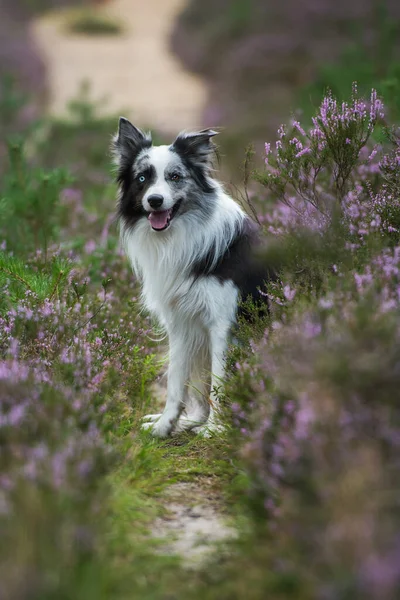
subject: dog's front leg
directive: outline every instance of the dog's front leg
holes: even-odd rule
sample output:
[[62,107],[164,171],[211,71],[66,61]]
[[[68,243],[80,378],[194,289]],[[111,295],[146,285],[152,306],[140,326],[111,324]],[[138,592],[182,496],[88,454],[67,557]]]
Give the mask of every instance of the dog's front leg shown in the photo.
[[174,429],[181,413],[187,401],[188,389],[187,385],[190,374],[190,352],[188,349],[185,336],[181,335],[175,335],[170,333],[169,337],[170,349],[168,376],[167,401],[164,411],[156,421],[142,424],[142,428],[150,431],[156,437],[164,438],[169,436]]

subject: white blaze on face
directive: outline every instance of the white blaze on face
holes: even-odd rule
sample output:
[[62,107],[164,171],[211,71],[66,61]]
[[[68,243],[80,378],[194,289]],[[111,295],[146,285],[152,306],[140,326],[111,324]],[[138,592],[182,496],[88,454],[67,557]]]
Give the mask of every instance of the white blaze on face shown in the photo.
[[[153,172],[152,181],[145,193],[142,200],[143,207],[149,214],[148,218],[152,228],[157,231],[162,231],[168,227],[172,217],[175,200],[169,179],[170,176],[179,165],[180,161],[177,155],[167,146],[151,147],[146,153],[148,157],[146,164],[152,167]],[[149,201],[156,194],[163,203],[156,207],[151,205]]]
[[170,186],[166,180],[165,175],[167,171],[171,169],[176,162],[176,158],[173,152],[171,152],[168,146],[165,145],[153,147],[146,152],[149,156],[149,165],[153,166],[155,170],[156,176],[154,183],[147,190],[143,198],[143,205],[145,210],[149,212],[153,210],[148,203],[149,196],[156,194],[162,196],[164,200],[160,210],[168,210],[172,208],[173,204],[173,200]]

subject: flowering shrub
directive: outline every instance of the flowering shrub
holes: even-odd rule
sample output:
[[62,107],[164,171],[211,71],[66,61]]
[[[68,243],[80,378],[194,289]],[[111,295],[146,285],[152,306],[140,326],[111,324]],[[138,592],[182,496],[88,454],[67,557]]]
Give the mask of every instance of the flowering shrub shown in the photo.
[[301,4],[294,0],[288,0],[284,3],[268,3],[263,0],[206,0],[201,3],[191,0],[177,19],[172,38],[173,47],[186,67],[207,77],[210,83],[205,122],[225,127],[221,141],[224,145],[224,152],[239,176],[237,164],[242,161],[243,147],[251,141],[260,148],[264,140],[270,140],[282,120],[287,119],[293,107],[302,109],[302,119],[307,120],[319,103],[322,93],[329,87],[341,100],[347,98],[352,82],[357,80],[364,95],[373,86],[383,95],[392,116],[398,118],[400,105],[400,85],[398,21],[400,17],[400,7],[396,0],[355,0],[350,5],[343,1],[321,0],[304,0]]
[[[367,178],[378,171],[377,159],[378,145],[371,151],[367,152],[367,144],[379,120],[384,118],[382,102],[373,89],[369,103],[359,99],[355,85],[351,103],[343,102],[340,106],[332,95],[326,95],[316,116],[312,118],[313,126],[306,132],[298,121],[293,120],[291,132],[285,126],[281,126],[278,132],[279,136],[273,153],[270,143],[265,144],[266,159],[266,172],[257,174],[257,179],[269,190],[271,197],[279,201],[279,205],[272,214],[267,214],[263,219],[271,224],[269,230],[274,233],[280,232],[272,226],[276,220],[284,227],[290,225],[295,229],[300,225],[314,228],[322,233],[341,209],[351,219],[356,211],[351,210],[361,195],[368,193]],[[393,166],[392,162],[387,155],[384,159]],[[386,171],[390,173],[390,166]]]
[[[270,235],[270,247],[283,254],[289,269],[287,284],[295,282],[313,294],[323,286],[328,271],[337,273],[338,266],[354,267],[359,261],[363,262],[371,249],[399,243],[400,191],[398,168],[400,141],[395,128],[390,131],[384,123],[383,104],[373,89],[368,102],[359,98],[354,84],[351,102],[339,104],[330,93],[325,97],[309,129],[304,129],[298,121],[293,121],[291,129],[281,125],[278,132],[279,136],[273,151],[271,144],[266,143],[266,172],[256,172],[255,177],[267,190],[266,201],[260,205],[262,213],[259,219]],[[383,142],[383,130],[388,136]]]
[[[232,402],[235,444],[246,471],[246,495],[256,530],[244,557],[242,539],[231,561],[230,574],[219,587],[223,571],[201,572],[195,590],[191,573],[187,589],[184,570],[171,571],[172,562],[166,562],[168,574],[159,586],[158,556],[135,551],[128,559],[123,542],[116,562],[127,564],[124,597],[131,597],[134,581],[142,598],[175,597],[228,598],[365,599],[394,600],[399,594],[398,430],[400,261],[399,242],[399,141],[395,128],[382,139],[382,102],[373,91],[368,101],[360,100],[354,87],[351,103],[339,104],[328,94],[309,129],[294,121],[291,128],[282,126],[276,146],[266,145],[266,172],[256,178],[265,186],[261,219],[270,238],[268,252],[277,252],[283,266],[279,278],[261,291],[270,301],[269,315],[249,306],[252,322],[237,332],[239,339],[250,338],[249,345],[238,345],[230,357],[236,368],[226,391]],[[111,471],[122,450],[132,449],[132,424],[145,401],[147,384],[154,377],[154,362],[146,318],[137,313],[135,283],[120,256],[109,213],[115,191],[104,176],[103,153],[92,140],[99,126],[85,112],[91,138],[81,146],[72,127],[62,124],[47,153],[50,164],[64,161],[63,151],[91,157],[92,170],[73,155],[74,182],[60,171],[34,168],[19,146],[12,147],[9,171],[3,181],[0,198],[0,516],[0,596],[10,598],[99,600],[118,597],[114,583],[124,580],[104,546],[118,543],[119,526],[103,535],[110,480],[114,486],[120,475]],[[126,491],[121,495],[122,517],[132,538],[132,512],[148,511],[147,500],[126,500],[132,481],[141,471],[144,494],[159,493],[162,479],[168,480],[191,448],[202,463],[207,442],[184,438],[167,442],[151,442],[135,449],[134,460],[126,464]],[[207,464],[207,479],[214,471],[217,461]],[[181,474],[199,473],[186,463]],[[217,439],[208,446],[219,451]]]
[[[299,252],[290,257],[289,269],[283,270],[281,284],[274,282],[265,292],[271,300],[270,324],[260,341],[252,341],[244,360],[238,361],[229,392],[233,400],[233,419],[242,437],[241,455],[247,467],[249,479],[249,500],[259,528],[275,551],[264,555],[265,569],[293,579],[293,598],[353,598],[394,600],[400,594],[399,537],[400,513],[396,499],[400,490],[398,473],[399,455],[400,324],[399,171],[399,140],[391,135],[387,146],[368,148],[383,107],[373,91],[369,104],[353,96],[352,104],[339,106],[330,94],[324,100],[308,133],[295,121],[292,133],[281,127],[274,153],[267,144],[266,173],[258,176],[270,194],[263,221],[270,234],[278,236],[286,249],[309,230],[318,241],[313,259],[319,267],[317,284],[316,269],[305,294],[303,254]],[[296,263],[297,277],[289,271]]]
[[[106,497],[104,479],[118,456],[118,443],[110,443],[127,433],[127,416],[144,404],[147,384],[154,376],[152,349],[147,337],[148,324],[136,311],[135,282],[117,251],[115,237],[109,234],[111,220],[88,210],[79,189],[70,187],[70,177],[59,171],[33,168],[26,159],[22,146],[12,146],[9,171],[4,178],[1,193],[0,220],[0,526],[2,533],[0,556],[0,594],[12,598],[87,597],[82,580],[86,569],[101,568],[97,544],[104,501]],[[94,598],[105,597],[101,573],[91,578],[90,591]],[[86,236],[96,229],[96,241]]]

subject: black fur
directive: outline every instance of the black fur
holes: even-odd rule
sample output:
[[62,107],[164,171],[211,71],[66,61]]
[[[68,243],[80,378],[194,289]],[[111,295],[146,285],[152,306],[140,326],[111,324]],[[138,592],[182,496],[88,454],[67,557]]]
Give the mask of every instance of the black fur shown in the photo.
[[177,153],[180,157],[183,163],[190,173],[196,183],[204,193],[208,194],[213,193],[215,189],[210,182],[207,176],[211,162],[212,156],[215,150],[215,145],[211,142],[211,137],[217,135],[217,132],[208,129],[197,133],[187,134],[180,134],[172,145],[171,150]]
[[212,251],[201,260],[194,264],[192,273],[196,278],[212,276],[216,277],[220,282],[231,281],[237,286],[242,300],[250,299],[256,303],[265,302],[265,297],[260,294],[259,289],[263,288],[265,282],[275,278],[273,271],[267,267],[257,255],[256,250],[259,243],[258,230],[255,224],[248,217],[244,222],[242,227],[225,252],[220,258],[215,266],[212,266],[215,257]]
[[[142,172],[141,171],[140,175],[134,176],[131,168],[130,170],[130,174],[126,176],[121,185],[121,191],[118,210],[119,216],[124,218],[125,224],[129,227],[133,227],[141,217],[147,216],[148,213],[144,210],[142,203],[142,199],[149,186],[154,182],[155,176],[155,171],[154,167],[150,166]],[[146,181],[142,183],[139,182],[139,177],[143,173],[146,177]]]
[[118,182],[123,184],[125,177],[129,176],[134,160],[143,149],[152,147],[152,140],[151,135],[145,133],[133,125],[126,119],[121,117],[119,121],[119,128],[117,137],[114,141],[114,151],[119,155],[119,165],[117,177]]
[[154,168],[149,167],[143,172],[146,176],[146,181],[142,185],[138,179],[141,173],[133,174],[133,164],[136,158],[141,151],[152,146],[152,140],[150,134],[146,134],[134,126],[126,119],[121,117],[119,123],[119,128],[118,135],[114,143],[114,151],[119,155],[119,163],[117,175],[117,181],[120,185],[120,194],[118,211],[119,217],[123,217],[128,226],[133,227],[140,218],[147,215],[142,205],[142,198],[150,184],[154,181],[155,173]]

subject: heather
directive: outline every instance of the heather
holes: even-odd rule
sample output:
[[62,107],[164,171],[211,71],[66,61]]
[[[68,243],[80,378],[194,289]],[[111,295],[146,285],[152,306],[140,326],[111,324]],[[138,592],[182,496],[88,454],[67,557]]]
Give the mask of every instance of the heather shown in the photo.
[[206,77],[209,84],[208,100],[204,115],[204,121],[215,126],[220,125],[227,129],[225,139],[220,141],[232,167],[241,160],[244,146],[256,142],[259,149],[265,139],[271,139],[280,123],[287,120],[290,113],[301,112],[308,120],[320,102],[321,95],[329,87],[341,101],[346,99],[353,81],[357,80],[364,95],[374,86],[383,96],[395,119],[399,114],[399,6],[397,0],[356,0],[350,3],[343,0],[318,0],[271,2],[259,0],[209,0],[200,3],[193,0],[187,4],[178,20],[172,38],[172,47],[186,67]]
[[[277,279],[260,289],[260,298],[269,302],[269,314],[246,302],[248,320],[241,319],[230,348],[228,382],[222,399],[226,432],[208,440],[186,432],[163,442],[140,431],[140,417],[158,404],[151,385],[163,369],[162,349],[148,317],[138,306],[139,288],[119,247],[114,212],[116,194],[107,147],[117,119],[100,119],[84,97],[75,102],[71,121],[50,121],[45,137],[37,136],[38,123],[8,140],[0,197],[0,526],[3,534],[0,555],[0,595],[10,599],[195,598],[397,599],[399,592],[399,427],[400,177],[400,133],[381,95],[374,90],[364,95],[354,83],[343,100],[328,92],[309,120],[293,115],[278,130],[276,139],[265,140],[257,161],[264,166],[246,175],[248,208],[255,213],[267,240],[261,256],[278,270]],[[226,553],[218,546],[207,562],[190,571],[182,565],[182,557],[160,551],[160,542],[148,533],[153,522],[166,511],[162,501],[170,485],[177,482],[194,482],[207,494],[217,495],[238,534]]]
[[[0,217],[0,328],[0,391],[1,403],[0,518],[2,523],[1,592],[6,598],[107,597],[111,578],[102,576],[104,545],[105,526],[100,525],[110,512],[110,486],[106,478],[116,471],[125,453],[121,448],[127,431],[127,419],[144,404],[147,384],[154,376],[152,345],[148,338],[149,325],[136,308],[136,288],[128,267],[121,259],[112,212],[114,201],[110,188],[93,182],[105,176],[92,156],[82,166],[69,162],[70,169],[51,168],[44,152],[37,146],[34,158],[30,158],[22,139],[13,138],[8,145],[8,162],[2,182]],[[81,121],[75,131],[82,144],[91,147],[90,126]],[[64,126],[53,124],[52,135],[58,135]]]
[[[252,559],[275,575],[263,578],[266,589],[298,598],[396,598],[400,592],[398,492],[399,438],[398,434],[400,257],[399,248],[399,132],[385,123],[384,105],[373,90],[368,101],[360,99],[354,85],[351,102],[338,103],[331,93],[325,97],[307,129],[297,120],[279,129],[277,142],[265,145],[265,170],[255,175],[265,188],[258,201],[263,213],[260,220],[287,260],[280,279],[260,292],[270,300],[270,319],[259,324],[260,336],[246,330],[249,352],[236,350],[232,362],[233,421],[241,439],[241,456],[247,466],[249,506],[254,518],[258,541],[252,548]],[[273,242],[265,258],[276,253]],[[386,128],[386,142],[381,132]]]

